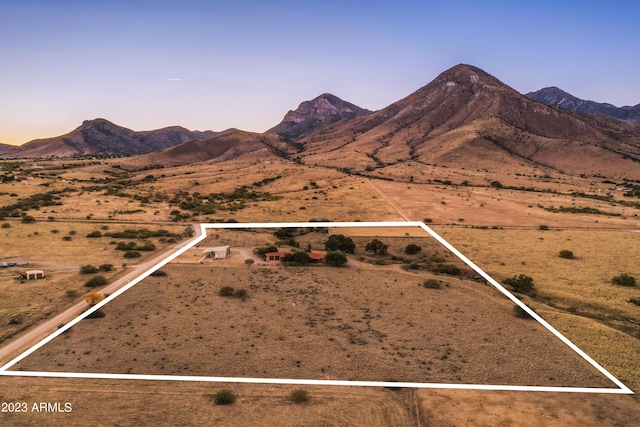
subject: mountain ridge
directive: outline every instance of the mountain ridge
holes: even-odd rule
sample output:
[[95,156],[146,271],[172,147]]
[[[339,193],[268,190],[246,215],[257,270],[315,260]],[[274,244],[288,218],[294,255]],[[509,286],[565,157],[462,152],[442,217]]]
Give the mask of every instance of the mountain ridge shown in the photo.
[[524,94],[528,98],[552,106],[577,112],[586,115],[593,115],[600,114],[615,118],[619,120],[631,122],[635,124],[640,124],[640,104],[633,106],[624,106],[620,107],[607,103],[602,103],[581,99],[570,94],[556,87],[552,86]]

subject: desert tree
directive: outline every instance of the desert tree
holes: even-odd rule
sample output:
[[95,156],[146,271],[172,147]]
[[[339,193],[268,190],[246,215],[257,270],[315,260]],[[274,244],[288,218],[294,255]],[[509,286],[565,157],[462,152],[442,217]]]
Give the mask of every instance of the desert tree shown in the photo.
[[352,239],[341,234],[337,234],[335,235],[331,235],[325,243],[325,249],[328,251],[341,251],[345,253],[355,253],[355,244]]
[[326,253],[325,262],[328,265],[336,267],[341,267],[347,264],[347,256],[344,252],[340,251],[330,251]]
[[367,243],[365,247],[365,251],[369,252],[373,252],[376,255],[383,255],[387,253],[388,245],[385,244],[381,241],[377,239],[373,239],[371,242]]

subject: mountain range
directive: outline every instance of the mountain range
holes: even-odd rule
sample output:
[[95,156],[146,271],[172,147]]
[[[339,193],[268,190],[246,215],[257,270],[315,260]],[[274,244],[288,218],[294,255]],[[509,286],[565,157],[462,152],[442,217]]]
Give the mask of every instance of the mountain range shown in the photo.
[[[622,122],[600,112],[590,115],[556,107],[558,103],[549,96],[534,100],[535,94],[523,95],[476,67],[460,64],[442,73],[431,82],[408,96],[380,110],[372,112],[344,101],[334,95],[324,94],[287,113],[281,123],[264,133],[245,132],[233,129],[222,132],[194,132],[177,127],[145,132],[134,132],[101,119],[89,121],[65,136],[26,143],[18,153],[21,157],[102,153],[107,154],[137,154],[153,152],[140,157],[140,162],[176,164],[200,161],[222,161],[242,157],[276,156],[301,163],[384,175],[404,164],[492,169],[505,168],[516,171],[524,167],[544,167],[575,174],[596,174],[640,179],[640,127],[627,118]],[[577,101],[567,102],[570,96],[564,96],[563,106],[584,105]]]
[[628,121],[636,124],[640,124],[640,105],[617,107],[611,104],[605,103],[601,103],[580,99],[556,87],[547,87],[534,92],[530,92],[524,95],[531,99],[544,103],[548,105],[565,109],[588,115],[596,115],[598,114],[612,117],[624,121]]
[[177,126],[155,130],[138,132],[122,127],[102,118],[91,120],[86,120],[76,129],[64,135],[50,138],[34,140],[18,147],[13,147],[0,151],[6,157],[67,157],[87,155],[102,155],[106,156],[143,154],[174,146],[189,141],[210,138],[225,132],[233,131],[233,129],[223,132],[203,131],[193,131]]

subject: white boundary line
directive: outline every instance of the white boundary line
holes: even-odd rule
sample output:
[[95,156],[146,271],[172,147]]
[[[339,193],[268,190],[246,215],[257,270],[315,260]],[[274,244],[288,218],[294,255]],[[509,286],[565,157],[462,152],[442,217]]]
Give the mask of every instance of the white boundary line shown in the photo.
[[[400,387],[445,389],[564,392],[622,394],[635,394],[631,390],[554,328],[444,239],[423,223],[409,222],[318,222],[296,223],[244,223],[200,224],[202,235],[157,264],[108,297],[27,350],[0,368],[0,376],[107,379],[166,381],[281,384],[304,385],[357,386],[382,387]],[[8,371],[8,369],[45,345],[97,310],[134,286],[155,271],[170,262],[207,237],[206,229],[279,228],[286,227],[325,227],[329,228],[352,227],[418,227],[422,229],[457,256],[462,261],[528,314],[620,388],[557,387],[496,385],[395,382],[290,379],[195,376],[153,375],[89,373],[16,371]]]

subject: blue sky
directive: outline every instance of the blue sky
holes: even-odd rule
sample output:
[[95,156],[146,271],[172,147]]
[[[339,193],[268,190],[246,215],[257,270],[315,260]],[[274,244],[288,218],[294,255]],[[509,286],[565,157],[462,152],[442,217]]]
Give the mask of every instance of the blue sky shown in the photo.
[[80,125],[83,120],[101,117],[134,130],[148,130],[174,125],[201,130],[221,130],[232,127],[261,132],[277,124],[288,110],[326,91],[362,107],[375,110],[403,98],[459,62],[477,66],[522,93],[554,85],[578,97],[620,106],[640,104],[640,59],[638,44],[640,37],[640,2],[634,0],[610,1],[431,0],[415,1],[226,1],[59,1],[0,0],[0,143],[21,144],[33,139],[64,134]]

